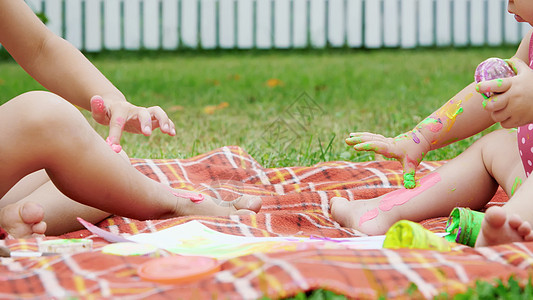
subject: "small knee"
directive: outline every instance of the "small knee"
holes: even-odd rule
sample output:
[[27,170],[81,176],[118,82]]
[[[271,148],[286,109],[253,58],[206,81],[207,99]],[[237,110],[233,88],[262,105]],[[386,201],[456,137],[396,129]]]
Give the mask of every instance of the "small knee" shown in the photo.
[[49,131],[53,131],[59,128],[63,128],[66,126],[71,126],[77,122],[76,119],[84,119],[83,115],[71,104],[62,98],[52,93],[43,91],[33,91],[21,95],[14,99],[20,105],[24,112],[21,120],[21,124],[24,124],[24,130],[28,132],[39,133],[43,133]]

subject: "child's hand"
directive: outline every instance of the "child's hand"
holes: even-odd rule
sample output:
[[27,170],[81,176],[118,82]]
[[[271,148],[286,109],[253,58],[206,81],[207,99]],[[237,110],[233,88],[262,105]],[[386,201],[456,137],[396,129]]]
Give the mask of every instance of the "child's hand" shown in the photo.
[[162,109],[157,106],[146,108],[133,105],[126,101],[113,101],[108,103],[100,96],[95,96],[90,99],[92,116],[98,123],[110,126],[108,141],[111,145],[119,145],[121,136],[123,131],[134,133],[141,133],[147,136],[151,135],[153,130],[159,127],[162,132],[172,136],[176,135],[175,127],[173,123]]
[[475,87],[480,93],[491,92],[495,94],[492,97],[488,98],[486,104],[485,109],[489,111],[494,122],[500,122],[503,128],[511,128],[531,123],[533,123],[533,90],[530,85],[533,81],[533,71],[520,59],[514,58],[509,61],[517,75],[512,77],[481,82]]
[[429,149],[429,145],[423,136],[416,130],[414,130],[400,135],[394,138],[388,138],[378,134],[366,133],[351,133],[349,138],[346,139],[346,143],[353,146],[356,151],[372,151],[376,153],[384,155],[385,157],[397,159],[402,165],[404,173],[404,186],[407,188],[415,188],[415,173],[416,169]]

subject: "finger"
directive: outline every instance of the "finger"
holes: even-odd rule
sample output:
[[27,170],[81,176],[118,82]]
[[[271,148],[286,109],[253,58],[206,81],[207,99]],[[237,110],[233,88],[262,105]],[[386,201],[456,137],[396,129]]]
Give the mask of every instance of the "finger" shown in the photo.
[[172,120],[169,119],[170,130],[170,134],[171,136],[175,136],[176,134],[175,124],[174,124]]
[[513,78],[499,78],[493,80],[483,81],[477,84],[476,87],[476,91],[480,92],[481,93],[502,93],[506,91],[511,87]]
[[504,121],[500,121],[500,125],[504,128],[508,129],[513,128],[519,126],[519,124],[512,119],[514,118],[509,117],[508,118],[503,120]]
[[139,122],[140,127],[142,132],[145,136],[150,136],[152,132],[152,118],[150,114],[147,109],[140,109],[137,114]]
[[511,59],[505,60],[511,67],[513,70],[517,75],[523,72],[524,71],[529,69],[529,66],[522,60],[516,57],[512,57]]
[[170,130],[171,130],[169,119],[166,113],[159,106],[149,107],[148,109],[151,115],[157,122],[155,122],[157,127],[152,127],[152,129],[159,127],[162,132],[168,134],[170,134]]
[[358,151],[371,151],[385,156],[389,158],[398,158],[398,156],[394,153],[389,150],[389,143],[385,142],[375,141],[373,142],[367,142],[358,144],[354,146],[354,149]]
[[93,119],[99,123],[104,125],[108,124],[109,120],[106,107],[102,97],[98,95],[94,95],[90,100],[91,112]]
[[349,145],[354,145],[365,142],[379,141],[383,142],[386,138],[384,136],[377,134],[363,132],[361,133],[351,133],[349,138],[348,138],[344,141]]
[[491,117],[495,123],[501,123],[502,127],[504,125],[503,123],[509,120],[511,116],[510,116],[506,110],[498,110],[500,111],[495,111],[491,113]]
[[120,141],[124,127],[126,123],[127,119],[127,111],[123,110],[112,111],[111,119],[109,123],[109,130],[108,143],[110,143],[110,145],[120,145]]
[[485,105],[485,109],[490,112],[494,112],[498,111],[503,110],[507,107],[508,102],[506,97],[502,95],[496,94],[486,100]]

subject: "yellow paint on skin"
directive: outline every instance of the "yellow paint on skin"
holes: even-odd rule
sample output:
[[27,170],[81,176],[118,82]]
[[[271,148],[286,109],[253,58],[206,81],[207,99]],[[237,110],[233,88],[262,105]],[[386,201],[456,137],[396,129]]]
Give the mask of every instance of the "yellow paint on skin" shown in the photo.
[[[450,131],[454,124],[456,120],[456,117],[463,112],[463,107],[462,109],[461,105],[463,102],[467,102],[469,100],[473,97],[473,93],[469,93],[463,100],[458,100],[452,99],[444,105],[441,109],[437,114],[441,115],[442,114],[446,116],[448,120],[447,124],[446,125],[446,131]],[[437,143],[437,140],[436,140],[432,142],[433,144]]]

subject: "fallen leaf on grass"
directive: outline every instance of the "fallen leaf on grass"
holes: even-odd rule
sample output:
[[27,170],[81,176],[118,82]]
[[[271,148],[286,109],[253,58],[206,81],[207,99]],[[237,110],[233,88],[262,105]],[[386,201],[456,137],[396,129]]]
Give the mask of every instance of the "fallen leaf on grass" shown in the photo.
[[221,102],[220,104],[216,105],[209,105],[204,107],[204,113],[207,114],[211,115],[215,113],[215,111],[220,110],[221,110],[228,107],[230,103],[226,102]]
[[279,86],[282,86],[283,84],[283,82],[281,80],[274,78],[270,79],[268,79],[266,83],[267,86],[271,88]]
[[171,107],[167,110],[170,112],[173,112],[180,111],[184,110],[184,107],[180,105],[175,105]]

